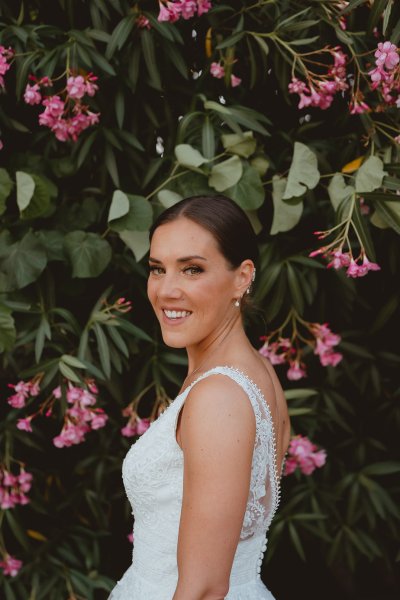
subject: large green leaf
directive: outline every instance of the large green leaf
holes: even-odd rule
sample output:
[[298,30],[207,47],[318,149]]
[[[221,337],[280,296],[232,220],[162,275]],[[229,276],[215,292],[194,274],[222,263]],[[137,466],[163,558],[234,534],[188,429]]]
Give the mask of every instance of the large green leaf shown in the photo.
[[[111,229],[120,232],[126,230],[148,231],[148,230],[152,223],[153,215],[152,207],[149,201],[142,196],[126,194],[123,194],[125,197],[123,200],[123,207],[121,201],[119,208],[125,210],[126,206],[125,199],[128,200],[128,210],[126,214],[118,218],[114,217],[109,223]],[[121,191],[117,197],[122,201],[122,193]]]
[[188,144],[178,144],[175,148],[175,155],[179,164],[186,167],[191,168],[197,168],[208,161],[206,158],[202,156],[200,152],[192,146]]
[[257,144],[252,131],[245,131],[242,135],[234,133],[232,134],[226,134],[221,136],[221,140],[224,147],[229,153],[234,154],[247,158],[255,152]]
[[130,205],[129,200],[126,194],[119,190],[115,190],[113,194],[112,201],[109,209],[108,218],[109,223],[114,220],[118,219],[126,215],[129,211]]
[[228,159],[217,164],[212,167],[209,179],[209,185],[219,192],[226,190],[235,186],[242,176],[243,170],[242,162],[238,156],[233,156]]
[[303,210],[303,202],[300,202],[293,205],[283,201],[283,196],[284,192],[287,188],[287,180],[276,175],[273,178],[273,189],[272,193],[274,210],[273,220],[271,228],[271,235],[291,230],[300,220]]
[[148,251],[150,246],[149,239],[149,235],[147,231],[123,230],[119,232],[119,235],[122,240],[128,247],[133,253],[137,262],[139,262],[145,255]]
[[159,200],[162,205],[166,208],[168,208],[172,206],[184,198],[179,194],[173,191],[166,189],[162,189],[157,195]]
[[294,153],[287,180],[287,184],[283,196],[283,200],[301,196],[309,189],[315,188],[319,181],[320,177],[316,155],[305,145],[299,142],[295,142],[294,147]]
[[229,188],[225,189],[224,194],[236,201],[239,206],[245,210],[254,210],[260,207],[264,203],[265,192],[258,172],[252,167],[248,165],[244,165],[243,174],[237,184]]
[[21,214],[28,207],[31,200],[33,196],[35,189],[35,182],[33,178],[30,174],[21,171],[17,171],[16,174],[17,198],[17,204]]
[[14,184],[8,173],[4,168],[0,168],[0,215],[2,215],[6,209],[6,201],[14,186]]
[[349,217],[352,205],[351,200],[355,192],[354,186],[347,185],[342,174],[336,173],[331,180],[328,187],[328,191],[331,203],[338,216],[338,220],[341,221]]
[[3,275],[0,285],[0,291],[9,291],[22,288],[37,280],[47,264],[47,258],[45,249],[38,239],[32,232],[28,232],[21,240],[15,243],[10,246],[5,259],[0,264],[0,271]]
[[64,239],[64,248],[72,266],[72,277],[83,278],[92,277],[96,277],[102,273],[109,263],[111,259],[112,253],[109,243],[98,234],[81,231],[75,231],[67,234]]
[[12,350],[15,343],[16,338],[16,334],[15,323],[13,318],[11,309],[5,306],[0,304],[0,353],[6,351]]
[[21,219],[33,219],[46,214],[49,210],[51,197],[57,194],[57,189],[51,181],[38,175],[19,171],[16,173],[17,195],[17,202],[20,213]]
[[364,162],[358,170],[355,179],[355,185],[357,193],[372,192],[378,188],[381,187],[383,179],[388,174],[384,169],[383,161],[378,156],[369,156]]

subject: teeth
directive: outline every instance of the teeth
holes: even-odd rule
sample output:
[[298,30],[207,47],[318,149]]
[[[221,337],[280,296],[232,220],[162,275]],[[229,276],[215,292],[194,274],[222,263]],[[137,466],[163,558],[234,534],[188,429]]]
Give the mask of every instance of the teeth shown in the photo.
[[164,310],[165,315],[169,318],[172,319],[180,318],[185,317],[190,315],[191,313],[187,311],[184,311]]

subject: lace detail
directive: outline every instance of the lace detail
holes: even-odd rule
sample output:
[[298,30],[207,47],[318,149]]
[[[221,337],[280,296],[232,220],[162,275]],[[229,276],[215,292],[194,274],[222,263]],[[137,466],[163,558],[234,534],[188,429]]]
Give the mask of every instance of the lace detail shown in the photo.
[[245,373],[231,366],[218,366],[202,374],[176,398],[140,438],[132,445],[123,462],[122,474],[126,492],[135,516],[134,541],[132,564],[112,592],[109,600],[171,600],[175,590],[178,576],[176,556],[183,489],[183,453],[176,440],[176,429],[179,413],[189,392],[196,383],[213,374],[226,375],[240,385],[247,395],[254,410],[256,429],[249,494],[239,542],[232,566],[229,593],[225,600],[274,600],[272,596],[260,579],[262,559],[267,545],[266,534],[278,506],[280,495],[280,482],[276,462],[276,444],[274,428],[270,409],[260,389]]

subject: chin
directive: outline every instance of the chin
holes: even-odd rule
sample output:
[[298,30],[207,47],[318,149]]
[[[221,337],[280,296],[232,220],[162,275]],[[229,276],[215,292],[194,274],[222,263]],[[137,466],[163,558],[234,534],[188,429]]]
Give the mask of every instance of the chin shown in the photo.
[[172,335],[168,332],[162,332],[162,335],[164,343],[168,346],[172,348],[183,348],[187,347],[188,344],[186,339],[179,335]]

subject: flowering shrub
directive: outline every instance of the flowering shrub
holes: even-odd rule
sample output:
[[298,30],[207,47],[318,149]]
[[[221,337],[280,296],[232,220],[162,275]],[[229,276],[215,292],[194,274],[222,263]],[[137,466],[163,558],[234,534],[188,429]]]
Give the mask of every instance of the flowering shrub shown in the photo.
[[[121,461],[135,438],[143,434],[174,397],[186,373],[186,358],[177,350],[164,347],[146,299],[146,258],[149,228],[162,209],[192,194],[228,194],[247,212],[259,239],[260,259],[253,293],[263,316],[249,315],[246,322],[251,340],[263,339],[261,351],[273,362],[285,388],[293,431],[288,467],[297,473],[284,479],[281,506],[269,535],[269,578],[283,569],[276,546],[291,546],[312,565],[314,556],[327,556],[326,580],[337,580],[336,596],[365,595],[359,575],[366,560],[372,574],[376,563],[390,565],[392,549],[399,540],[398,490],[393,479],[400,466],[393,458],[396,447],[398,343],[395,333],[400,309],[398,296],[400,215],[399,140],[399,8],[396,3],[339,1],[243,3],[163,1],[80,3],[79,9],[39,1],[32,4],[8,3],[0,8],[0,128],[5,147],[0,170],[0,412],[0,461],[3,472],[18,478],[22,466],[34,479],[1,486],[5,507],[0,509],[0,587],[7,600],[33,596],[37,599],[106,596],[120,573],[121,542],[132,529],[130,510],[121,485]],[[279,580],[276,595],[294,595]],[[326,449],[329,460],[323,469],[324,451],[314,447],[314,442]],[[352,581],[352,591],[344,589],[345,581]]]

